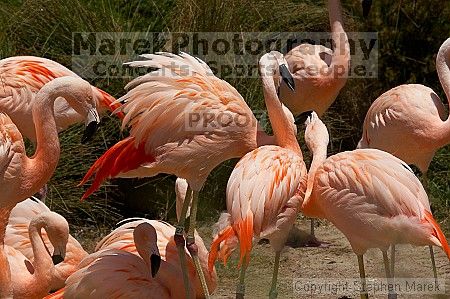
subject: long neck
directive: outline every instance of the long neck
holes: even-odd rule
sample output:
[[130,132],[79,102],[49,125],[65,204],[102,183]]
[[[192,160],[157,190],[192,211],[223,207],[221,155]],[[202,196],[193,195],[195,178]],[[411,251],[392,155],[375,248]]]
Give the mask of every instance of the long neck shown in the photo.
[[51,279],[50,275],[52,270],[54,266],[52,260],[48,251],[43,241],[41,234],[41,230],[44,224],[43,221],[35,222],[31,221],[29,228],[29,232],[30,240],[34,258],[33,265],[35,269],[35,272],[33,276],[35,282],[37,282],[40,287],[44,288],[50,284]]
[[347,75],[349,69],[350,53],[350,48],[347,35],[343,28],[343,24],[341,8],[339,0],[328,0],[328,8],[331,31],[331,36],[335,46],[332,59],[332,64],[335,69],[335,73],[337,72],[342,75],[343,74]]
[[10,209],[0,209],[0,299],[12,298],[13,291],[12,288],[10,270],[8,260],[6,255],[4,251],[4,239],[7,225],[10,213]]
[[63,87],[54,89],[48,88],[44,86],[36,96],[35,103],[32,110],[34,120],[37,140],[37,147],[34,156],[30,158],[25,157],[26,161],[22,174],[23,183],[21,190],[25,198],[38,191],[50,178],[56,168],[60,155],[60,146],[53,108],[56,98],[66,96]]
[[[446,95],[447,99],[449,103],[449,114],[450,112],[450,37],[443,44],[440,48],[436,60],[436,68],[441,85]],[[450,143],[450,114],[446,120],[438,130],[438,135],[439,145],[443,146]]]
[[[283,110],[281,103],[278,98],[277,95],[273,78],[261,72],[265,102],[274,134],[276,140],[278,145],[282,147],[288,148],[296,152],[302,157],[302,154],[296,138],[293,126],[287,118]],[[266,66],[261,66],[264,68]]]
[[[155,278],[163,286],[170,290],[171,294],[170,298],[186,298],[186,293],[184,287],[171,287],[174,286],[182,286],[183,282],[181,272],[181,267],[177,272],[177,269],[171,264],[161,260],[161,266]],[[192,282],[191,285],[191,295],[192,293]]]
[[320,165],[326,160],[327,156],[327,145],[324,145],[319,147],[311,149],[313,156],[313,160],[312,160],[310,168],[308,172],[308,176],[307,187],[303,203],[303,207],[307,206],[310,200],[314,181],[315,173]]

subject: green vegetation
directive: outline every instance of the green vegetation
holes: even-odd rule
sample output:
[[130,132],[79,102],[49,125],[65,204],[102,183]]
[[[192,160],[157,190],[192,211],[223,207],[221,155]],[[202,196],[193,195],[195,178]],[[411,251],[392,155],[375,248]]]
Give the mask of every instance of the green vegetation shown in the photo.
[[[248,0],[164,0],[158,1],[92,0],[30,0],[26,1],[5,0],[0,8],[0,56],[25,55],[45,56],[70,67],[72,48],[72,32],[161,32],[202,31],[206,32],[223,31],[282,31],[329,31],[328,16],[324,4],[309,0],[254,1]],[[450,35],[450,6],[444,1],[375,1],[368,21],[363,20],[360,9],[360,0],[350,0],[343,3],[345,11],[345,26],[347,31],[378,31],[380,40],[379,49],[379,77],[375,79],[350,79],[325,118],[331,137],[331,153],[354,148],[360,137],[362,120],[371,102],[384,91],[403,83],[420,83],[431,87],[445,100],[444,95],[437,77],[434,60],[440,44]],[[83,191],[77,184],[90,165],[110,146],[121,138],[118,121],[112,117],[104,117],[101,128],[94,141],[87,145],[79,145],[81,127],[73,127],[60,135],[63,149],[59,167],[49,186],[48,202],[52,209],[61,212],[75,225],[111,226],[121,217],[141,215],[158,218],[174,218],[174,177],[163,175],[151,179],[113,180],[88,200],[81,203],[79,199]],[[450,147],[439,150],[431,166],[429,173],[432,205],[439,220],[448,228],[450,217]],[[216,169],[211,175],[202,193],[200,214],[207,218],[216,217],[218,212],[225,207],[225,186],[235,161],[228,161]],[[239,90],[252,108],[259,108],[264,105],[259,79],[233,79],[229,82]],[[123,95],[126,79],[103,78],[92,82],[115,96]]]

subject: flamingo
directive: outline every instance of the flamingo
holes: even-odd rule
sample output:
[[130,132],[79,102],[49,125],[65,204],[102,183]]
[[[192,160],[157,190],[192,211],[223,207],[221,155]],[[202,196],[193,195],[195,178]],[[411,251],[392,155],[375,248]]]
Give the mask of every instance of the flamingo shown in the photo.
[[[119,100],[125,104],[118,110],[126,114],[121,127],[131,125],[130,136],[113,146],[94,163],[80,183],[84,184],[94,174],[94,182],[81,198],[84,199],[96,190],[105,179],[113,177],[149,177],[162,173],[168,173],[186,179],[188,183],[187,197],[192,198],[190,222],[187,234],[187,246],[193,259],[204,289],[205,297],[209,299],[209,295],[198,257],[194,234],[199,192],[211,171],[222,162],[245,154],[263,144],[272,144],[276,141],[273,136],[269,136],[262,131],[256,119],[240,94],[228,83],[214,76],[211,70],[206,63],[185,53],[177,55],[168,53],[142,55],[148,60],[130,62],[131,67],[149,67],[159,69],[136,79],[127,85],[128,93]],[[185,200],[175,236],[178,246],[182,268],[186,270],[185,261],[183,232],[189,200]],[[283,80],[288,81],[293,77],[285,77],[288,73],[286,65],[281,65],[285,70]],[[189,282],[187,273],[183,271],[187,291]]]
[[[142,218],[130,218],[122,222],[131,221],[121,225],[97,244],[96,251],[107,249],[112,249],[123,250],[138,255],[135,242],[133,238],[133,231],[138,225],[145,222],[151,224],[155,229],[157,233],[157,241],[158,247],[162,260],[171,265],[174,269],[178,269],[180,274],[182,271],[174,238],[174,234],[175,228],[166,222],[155,220],[150,220]],[[213,293],[217,286],[217,275],[214,268],[208,272],[207,262],[208,252],[200,236],[196,233],[196,244],[199,250],[199,255],[209,292]],[[188,266],[189,279],[194,290],[195,298],[204,298],[201,283],[198,277],[193,263],[188,252],[186,251]],[[183,282],[179,285],[174,284],[169,288],[183,288]]]
[[350,59],[350,48],[347,35],[343,27],[342,14],[339,0],[328,0],[328,10],[331,29],[331,37],[334,44],[334,51],[321,45],[301,44],[290,51],[285,55],[289,70],[292,74],[295,84],[296,89],[292,92],[287,84],[280,84],[279,95],[282,102],[291,110],[294,116],[310,110],[315,110],[320,116],[330,107],[345,84],[348,76]]
[[[60,214],[49,211],[37,215],[32,218],[29,224],[28,231],[32,249],[33,261],[30,260],[19,251],[7,245],[5,246],[9,264],[11,271],[11,280],[13,288],[13,298],[29,299],[33,298],[40,299],[47,295],[51,289],[52,275],[53,266],[64,260],[69,234],[69,227],[67,222]],[[42,240],[41,229],[44,229],[54,249],[51,257],[48,249]]]
[[[416,165],[422,173],[424,184],[427,188],[427,171],[436,151],[440,148],[450,143],[450,120],[449,116],[444,122],[445,114],[445,109],[437,94],[431,88],[418,84],[404,84],[396,87],[384,93],[373,102],[366,115],[363,127],[362,137],[357,148],[376,148],[391,153],[407,163]],[[436,67],[439,79],[448,100],[450,99],[450,37],[441,46],[438,52],[436,60]]]
[[[33,218],[40,214],[52,212],[43,202],[33,196],[19,203],[12,209],[6,231],[5,242],[6,245],[15,249],[25,256],[28,260],[32,261],[34,257],[31,240],[28,231],[28,227]],[[64,260],[51,267],[51,277],[50,290],[57,290],[63,287],[66,279],[75,271],[82,259],[88,255],[76,239],[69,234],[66,251]],[[54,251],[50,238],[44,230],[41,235],[43,242],[50,252]],[[66,225],[61,220],[60,225]]]
[[[180,269],[167,262],[161,258],[158,247],[158,232],[156,228],[148,222],[144,221],[137,225],[133,231],[134,240],[132,244],[139,255],[124,250],[112,249],[104,249],[88,256],[80,263],[78,271],[73,274],[67,279],[65,287],[57,292],[44,298],[49,299],[63,298],[65,299],[78,298],[94,299],[99,298],[131,298],[168,299],[185,298],[184,290],[182,277]],[[194,296],[194,289],[189,289],[190,296]]]
[[236,165],[229,179],[227,186],[227,216],[229,223],[215,238],[211,246],[209,264],[211,270],[218,253],[220,243],[238,237],[240,245],[240,263],[241,269],[236,294],[236,298],[243,298],[245,291],[245,272],[249,262],[253,237],[260,238],[267,238],[275,252],[275,259],[272,283],[269,298],[277,298],[276,286],[280,256],[281,251],[286,241],[290,230],[296,219],[301,201],[298,196],[294,196],[302,186],[306,188],[306,182],[307,172],[300,147],[297,142],[293,127],[283,112],[282,106],[276,95],[276,90],[274,82],[270,75],[264,74],[264,70],[270,69],[274,70],[274,63],[278,60],[282,62],[282,55],[277,52],[271,52],[261,57],[259,66],[263,82],[265,100],[276,139],[278,145],[268,145],[260,147],[246,154]]
[[[34,142],[36,141],[36,134],[34,125],[29,119],[33,119],[32,108],[35,102],[35,97],[38,92],[45,84],[54,79],[59,77],[68,76],[76,78],[80,78],[78,75],[55,61],[43,58],[31,56],[16,56],[0,60],[0,112],[6,113],[16,125],[23,136]],[[65,101],[59,97],[55,102],[55,119],[58,132],[66,129],[71,125],[85,121],[86,117],[75,110]],[[112,96],[102,90],[92,86],[93,97],[99,112],[102,113],[108,109],[113,110],[120,105],[112,103],[116,100]],[[87,123],[93,120],[88,117]]]
[[433,217],[429,206],[426,192],[417,177],[405,162],[386,152],[375,149],[360,149],[339,153],[327,158],[328,130],[314,112],[306,121],[305,141],[313,154],[313,159],[308,176],[307,188],[302,207],[302,212],[308,216],[328,219],[347,237],[353,250],[358,257],[359,269],[363,287],[361,298],[368,298],[367,292],[364,288],[365,284],[365,277],[363,255],[369,248],[378,248],[382,250],[386,274],[389,281],[393,278],[393,267],[388,264],[387,249],[392,245],[406,243],[420,246],[427,245],[441,246],[450,260],[450,249],[446,239],[438,224]]
[[79,78],[61,77],[49,82],[37,93],[33,110],[33,117],[35,122],[37,147],[35,154],[30,158],[26,156],[23,139],[17,127],[6,114],[0,112],[0,185],[2,189],[0,196],[0,298],[12,298],[11,277],[7,260],[4,250],[4,240],[6,228],[10,212],[17,203],[33,195],[49,180],[57,165],[60,151],[56,125],[52,108],[55,100],[59,97],[65,98],[76,111],[82,115],[93,115],[97,121],[98,117],[92,94],[92,88],[87,82]]
[[[175,228],[166,222],[155,220],[149,220],[142,218],[132,218],[122,221],[126,222],[116,229],[98,243],[95,250],[97,251],[105,249],[116,249],[128,251],[137,254],[137,252],[134,244],[133,233],[134,228],[143,222],[148,222],[156,229],[157,233],[159,251],[162,259],[176,267],[180,267],[180,260],[177,254],[177,250],[174,238],[174,234]],[[206,273],[205,277],[209,292],[213,293],[217,286],[217,276],[215,269],[208,271],[207,263],[208,259],[208,252],[202,239],[196,232],[195,241],[198,248],[198,253],[203,272]],[[176,199],[176,204],[177,220],[181,215],[181,211],[185,200],[188,187],[187,181],[178,177],[175,183]],[[188,251],[185,254],[187,255],[189,279],[193,285],[197,298],[204,298],[200,280],[196,272]],[[185,216],[188,217],[190,213],[189,209]]]

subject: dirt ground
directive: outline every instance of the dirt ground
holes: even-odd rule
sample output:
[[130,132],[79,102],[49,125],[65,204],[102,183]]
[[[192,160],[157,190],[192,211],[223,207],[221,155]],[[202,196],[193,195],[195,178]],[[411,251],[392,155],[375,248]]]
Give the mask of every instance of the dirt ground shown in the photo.
[[[331,224],[322,221],[316,229],[316,235],[319,240],[331,243],[328,248],[306,247],[293,248],[286,247],[282,254],[278,282],[278,298],[359,298],[359,292],[346,291],[334,295],[330,292],[322,295],[308,293],[305,280],[310,278],[317,279],[330,285],[345,282],[344,279],[349,279],[350,283],[359,282],[359,275],[357,259],[344,235]],[[246,276],[246,298],[267,298],[270,289],[273,267],[274,254],[269,244],[256,244],[253,249],[251,260]],[[431,287],[433,284],[433,275],[428,247],[414,247],[410,245],[397,246],[395,277],[429,278]],[[441,295],[425,294],[411,294],[411,290],[415,289],[419,292],[419,286],[412,288],[410,282],[407,294],[399,294],[397,298],[450,298],[450,268],[447,258],[441,249],[435,248],[435,252],[438,275],[440,281]],[[236,265],[236,253],[226,267],[217,263],[216,267],[219,277],[219,286],[212,298],[234,298],[238,272]],[[368,283],[372,282],[374,287],[386,281],[382,255],[380,250],[370,250],[365,256],[365,269]],[[305,231],[309,231],[309,221],[305,219],[298,222],[296,231],[291,241],[295,245],[302,245],[305,240]],[[385,292],[379,292],[379,294],[369,293],[369,298],[388,298]],[[206,240],[210,241],[207,227],[202,230]],[[300,280],[295,284],[298,291],[294,293],[294,283],[296,279]],[[406,290],[406,282],[399,285]],[[443,291],[446,285],[447,292]]]
[[[330,290],[321,294],[308,292],[313,285],[307,283],[307,279],[313,279],[330,288],[340,283],[348,282],[350,286],[359,285],[359,276],[357,259],[344,235],[331,224],[326,222],[320,222],[316,230],[317,239],[330,243],[327,248],[303,247],[309,231],[309,220],[303,219],[298,221],[296,228],[290,239],[290,245],[295,247],[286,246],[282,253],[278,281],[278,298],[334,298],[338,299],[359,298],[359,292],[355,289],[346,289],[334,295]],[[399,293],[398,298],[450,298],[450,265],[442,250],[434,247],[439,280],[440,294],[412,294],[410,290],[420,291],[419,284],[426,278],[429,286],[433,286],[433,275],[428,247],[414,247],[410,245],[397,246],[395,274],[397,278],[412,277],[418,282],[417,287],[412,287],[411,280],[409,286],[408,293]],[[274,254],[269,244],[255,244],[252,253],[250,264],[246,276],[246,299],[268,298],[272,275]],[[216,268],[219,276],[218,287],[212,297],[220,299],[233,298],[238,277],[237,262],[237,253],[233,253],[226,267],[216,262]],[[386,281],[383,261],[381,251],[373,249],[367,252],[365,256],[365,269],[368,283],[374,286],[379,286]],[[76,232],[76,236],[80,240],[87,240],[82,244],[91,253],[100,237],[97,230]],[[199,231],[208,247],[211,241],[211,225],[203,224]],[[386,292],[380,291],[375,294],[369,291],[369,298],[387,298]],[[405,281],[401,286],[404,291],[406,286]],[[296,292],[294,292],[294,283],[297,279],[296,285]],[[88,238],[92,236],[95,231],[96,238]],[[106,235],[108,231],[102,231],[102,235]]]

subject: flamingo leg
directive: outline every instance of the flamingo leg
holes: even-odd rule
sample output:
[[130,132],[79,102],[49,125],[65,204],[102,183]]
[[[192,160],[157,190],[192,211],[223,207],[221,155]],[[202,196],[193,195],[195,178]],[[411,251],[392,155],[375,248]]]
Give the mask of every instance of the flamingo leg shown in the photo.
[[269,299],[276,299],[278,294],[277,289],[277,280],[279,267],[280,257],[281,252],[279,251],[278,250],[275,254],[274,269],[273,273],[272,284],[271,289],[269,293]]
[[391,247],[391,257],[390,272],[393,278],[395,277],[395,245],[394,243]]
[[315,237],[315,233],[314,220],[315,219],[311,218],[310,229],[310,233],[312,237]]
[[236,299],[244,299],[245,291],[245,275],[247,268],[248,265],[247,264],[245,261],[247,258],[248,257],[244,257],[243,262],[241,266],[239,277],[239,280],[236,289]]
[[388,256],[387,255],[387,251],[382,251],[383,255],[383,259],[385,268],[386,276],[388,283],[388,299],[397,299],[397,294],[395,293],[392,275],[391,274]]
[[429,248],[431,259],[432,265],[434,278],[435,280],[435,286],[437,290],[438,288],[438,284],[437,271],[436,266],[434,253],[433,248],[430,244],[429,247]]
[[189,251],[194,262],[195,267],[201,283],[205,298],[208,299],[210,298],[210,296],[203,271],[201,265],[200,260],[198,256],[198,249],[195,243],[195,239],[196,217],[198,204],[199,192],[197,191],[193,191],[193,195],[191,207],[190,221],[187,236],[187,247]]
[[361,281],[361,285],[360,298],[363,299],[369,299],[366,285],[365,271],[364,266],[364,262],[363,255],[357,255],[359,267],[360,277]]
[[189,185],[186,192],[186,197],[184,201],[181,213],[180,218],[177,225],[174,238],[178,251],[180,261],[180,265],[182,269],[184,286],[186,291],[186,298],[189,299],[191,294],[190,289],[191,289],[188,274],[186,257],[185,250],[185,245],[184,230],[187,211],[189,207],[190,201],[191,196],[192,198],[192,190]]

